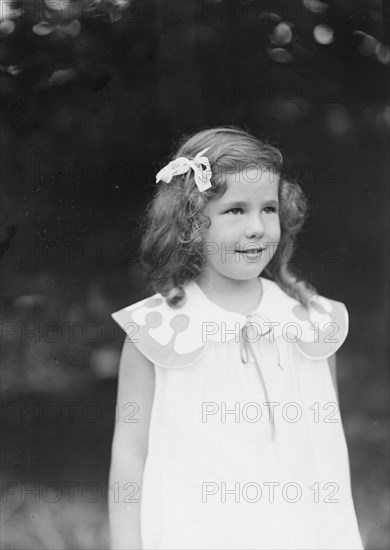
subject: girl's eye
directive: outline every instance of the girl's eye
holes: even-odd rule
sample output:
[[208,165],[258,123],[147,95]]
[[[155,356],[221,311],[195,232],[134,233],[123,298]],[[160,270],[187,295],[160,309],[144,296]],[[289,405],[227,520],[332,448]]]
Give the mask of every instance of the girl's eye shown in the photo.
[[264,210],[266,213],[277,213],[278,211],[276,207],[268,206],[270,207],[265,207]]
[[232,213],[234,215],[238,215],[236,214],[242,213],[242,208],[231,208],[233,209],[229,209],[226,213]]

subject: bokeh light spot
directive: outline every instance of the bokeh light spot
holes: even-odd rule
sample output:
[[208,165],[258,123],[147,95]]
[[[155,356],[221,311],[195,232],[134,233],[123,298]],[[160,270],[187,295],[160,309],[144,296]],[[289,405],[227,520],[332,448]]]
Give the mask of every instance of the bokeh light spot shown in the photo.
[[259,21],[272,23],[275,24],[281,22],[281,18],[277,13],[267,11],[263,13],[260,13],[259,18],[258,16]]
[[358,48],[361,54],[367,56],[373,55],[378,44],[378,41],[372,36],[362,31],[356,30],[354,34],[362,37],[362,38],[358,46]]
[[293,35],[290,25],[284,22],[280,22],[274,29],[270,36],[271,40],[275,43],[281,45],[287,44],[291,42]]
[[332,28],[328,25],[322,24],[318,24],[320,25],[316,25],[313,31],[314,38],[318,44],[326,45],[331,44],[334,40],[334,32]]
[[283,48],[270,48],[272,49],[268,49],[268,53],[271,58],[275,61],[279,63],[284,63],[288,62],[292,60],[292,56],[290,52]]
[[11,20],[8,19],[0,22],[0,33],[4,36],[6,36],[10,34],[14,31],[15,27],[15,23]]
[[303,0],[303,4],[305,8],[314,13],[323,13],[327,10],[328,6],[327,4],[319,0]]
[[326,117],[326,123],[330,131],[335,135],[340,136],[346,134],[350,130],[352,125],[350,116],[346,109],[342,105],[338,104],[330,108]]
[[376,57],[381,63],[388,64],[390,63],[390,49],[389,45],[381,43],[378,43],[375,49],[375,55]]

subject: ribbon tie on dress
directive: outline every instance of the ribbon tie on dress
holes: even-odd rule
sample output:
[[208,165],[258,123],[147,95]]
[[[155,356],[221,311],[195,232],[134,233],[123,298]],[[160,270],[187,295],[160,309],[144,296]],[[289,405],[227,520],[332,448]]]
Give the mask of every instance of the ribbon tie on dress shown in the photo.
[[[252,346],[252,341],[247,337],[249,336],[248,331],[252,330],[255,323],[256,327],[256,339],[259,335],[258,331],[260,327],[260,331],[262,327],[257,321],[256,318],[263,322],[265,321],[269,326],[266,331],[261,331],[260,338],[270,333],[272,329],[272,324],[265,316],[255,313],[257,314],[251,314],[246,317],[247,321],[241,330],[240,347],[240,355],[242,363],[246,364],[252,359],[257,369],[261,383],[263,387],[269,418],[271,426],[271,440],[274,440],[275,432],[275,427],[274,420],[272,417],[270,406],[270,400],[268,391],[262,371],[254,350]],[[278,346],[275,340],[272,338],[271,342],[276,346],[278,357],[277,365],[282,369],[284,369],[280,363],[280,354]]]

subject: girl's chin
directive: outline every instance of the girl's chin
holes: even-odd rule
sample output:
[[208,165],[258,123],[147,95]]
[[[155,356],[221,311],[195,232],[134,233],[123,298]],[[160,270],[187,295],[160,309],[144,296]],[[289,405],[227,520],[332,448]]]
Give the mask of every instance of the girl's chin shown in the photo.
[[260,276],[264,269],[264,267],[261,267],[257,266],[257,268],[253,268],[252,270],[245,270],[237,272],[231,273],[226,273],[225,276],[234,280],[245,281],[254,279]]
[[240,281],[248,281],[259,277],[266,267],[269,262],[260,261],[256,262],[244,262],[237,263],[233,263],[229,265],[223,264],[216,266],[210,266],[206,271],[213,277],[216,275],[225,279]]

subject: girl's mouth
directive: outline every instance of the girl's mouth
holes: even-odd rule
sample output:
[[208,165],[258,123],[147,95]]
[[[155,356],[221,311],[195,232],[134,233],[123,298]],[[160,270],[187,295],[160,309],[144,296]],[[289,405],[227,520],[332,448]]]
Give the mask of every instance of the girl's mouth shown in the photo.
[[253,256],[260,254],[266,249],[264,248],[251,248],[253,249],[241,250],[236,250],[236,252],[242,254],[246,255]]

